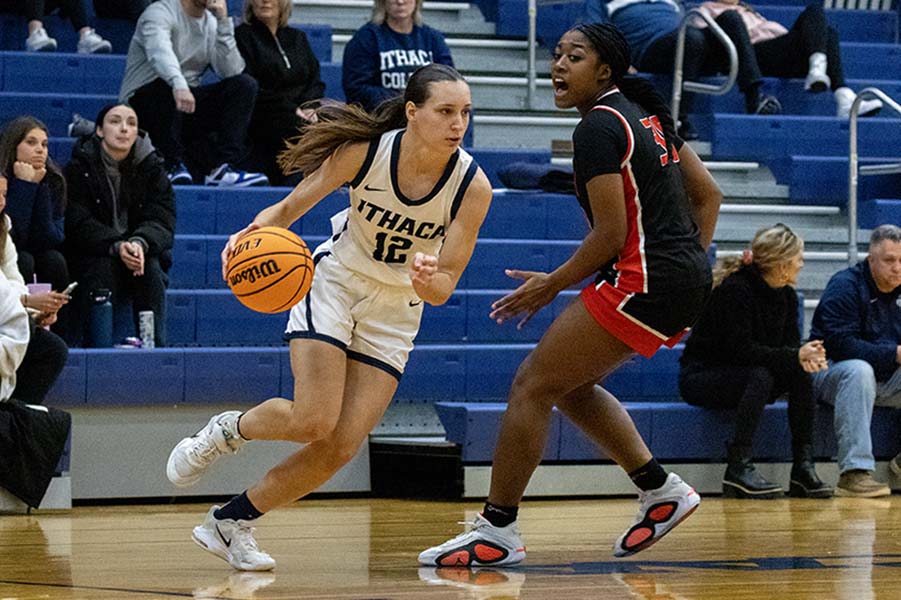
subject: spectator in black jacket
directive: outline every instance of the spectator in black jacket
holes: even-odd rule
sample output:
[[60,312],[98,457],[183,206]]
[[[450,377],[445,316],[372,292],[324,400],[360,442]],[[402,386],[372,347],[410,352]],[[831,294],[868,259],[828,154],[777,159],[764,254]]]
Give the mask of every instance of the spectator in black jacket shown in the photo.
[[303,31],[288,26],[292,5],[291,0],[245,0],[243,13],[244,23],[234,30],[238,48],[245,61],[245,73],[257,80],[259,89],[248,134],[253,144],[252,169],[264,171],[272,185],[294,185],[298,178],[286,179],[276,163],[276,157],[285,147],[285,139],[297,136],[304,124],[314,118],[313,106],[308,104],[323,97],[325,86],[320,79],[320,66]]
[[782,494],[782,487],[766,480],[756,469],[752,461],[752,442],[765,406],[788,391],[788,411],[793,449],[790,495],[802,497],[831,497],[832,490],[820,481],[815,471],[812,453],[812,433],[815,411],[810,373],[827,368],[825,352],[821,341],[811,341],[802,345],[800,339],[798,298],[793,286],[803,265],[803,241],[784,225],[778,224],[757,232],[751,244],[751,252],[721,261],[714,273],[715,289],[701,317],[693,329],[682,356],[679,383],[682,396],[689,404],[718,409],[737,409],[733,440],[728,449],[728,464],[723,480],[723,496],[742,498],[772,498]]
[[[128,331],[114,330],[114,339],[133,335],[136,329],[134,316],[140,311],[153,310],[156,346],[165,346],[165,297],[175,225],[174,192],[168,179],[163,157],[153,148],[146,133],[138,130],[137,114],[129,105],[120,104],[104,107],[97,116],[95,134],[81,138],[76,144],[71,161],[64,170],[69,192],[66,214],[67,254],[71,271],[80,284],[76,290],[73,311],[80,314],[72,320],[87,325],[91,291],[108,288],[113,294],[114,323],[128,323]],[[128,304],[120,302],[130,298],[131,319],[115,318],[115,312],[125,310]],[[82,341],[79,334],[73,341]]]

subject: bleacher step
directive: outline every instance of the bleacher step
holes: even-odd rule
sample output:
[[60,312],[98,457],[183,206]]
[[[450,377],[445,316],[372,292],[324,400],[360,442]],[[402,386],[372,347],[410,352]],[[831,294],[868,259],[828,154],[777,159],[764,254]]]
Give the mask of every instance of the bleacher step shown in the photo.
[[[294,5],[297,9],[291,21],[330,25],[335,29],[354,30],[366,24],[370,19],[372,7],[372,0],[294,0]],[[494,24],[487,22],[476,5],[463,2],[424,2],[422,9],[424,23],[446,34],[475,34],[490,35],[496,33]]]

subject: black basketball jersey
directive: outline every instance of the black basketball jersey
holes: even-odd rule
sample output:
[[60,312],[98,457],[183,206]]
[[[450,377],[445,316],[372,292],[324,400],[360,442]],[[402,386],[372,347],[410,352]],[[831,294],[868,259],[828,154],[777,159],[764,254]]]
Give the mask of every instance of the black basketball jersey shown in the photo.
[[592,226],[605,215],[593,215],[585,184],[597,175],[618,173],[622,177],[628,227],[625,243],[619,255],[607,265],[599,265],[599,278],[629,293],[646,293],[698,287],[710,281],[710,268],[706,254],[699,241],[699,230],[692,217],[690,203],[683,182],[677,148],[668,148],[658,118],[628,99],[615,87],[602,96],[592,110],[583,117],[573,133],[575,185],[579,201]]

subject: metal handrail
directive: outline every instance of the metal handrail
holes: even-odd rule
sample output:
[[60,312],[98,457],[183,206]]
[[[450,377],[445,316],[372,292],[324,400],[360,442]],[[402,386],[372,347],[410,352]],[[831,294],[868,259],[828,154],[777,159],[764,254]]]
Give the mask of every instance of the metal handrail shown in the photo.
[[[709,15],[697,8],[687,11],[680,24],[677,40],[673,79],[672,114],[674,121],[678,122],[683,86],[686,91],[716,95],[722,95],[730,91],[737,77],[738,65],[737,52],[733,43],[729,37]],[[706,84],[698,82],[683,82],[683,69],[686,28],[691,25],[692,16],[697,16],[703,20],[726,49],[729,60],[729,71],[726,79],[721,85]]]
[[901,115],[901,105],[879,89],[874,87],[868,87],[859,92],[851,107],[849,122],[849,194],[848,203],[849,225],[849,245],[848,258],[849,266],[852,266],[858,262],[858,217],[857,213],[858,201],[858,180],[859,174],[870,175],[901,172],[901,163],[888,163],[880,165],[871,165],[858,169],[858,130],[857,124],[861,102],[871,97],[880,99],[884,106],[890,107]]
[[534,110],[535,106],[536,86],[536,60],[537,28],[536,24],[537,18],[537,0],[528,0],[528,74],[527,105],[530,110]]

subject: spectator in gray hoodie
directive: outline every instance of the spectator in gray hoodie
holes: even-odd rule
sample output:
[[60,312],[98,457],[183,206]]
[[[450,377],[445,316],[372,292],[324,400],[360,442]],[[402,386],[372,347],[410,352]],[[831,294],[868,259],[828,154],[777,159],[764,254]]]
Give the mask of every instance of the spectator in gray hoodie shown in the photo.
[[[225,0],[159,0],[150,5],[139,18],[129,49],[124,77],[119,96],[120,102],[128,102],[136,111],[141,124],[165,159],[170,180],[174,184],[188,184],[193,182],[192,172],[205,175],[203,182],[207,185],[224,186],[267,185],[266,175],[235,170],[235,165],[246,157],[245,142],[258,88],[256,81],[243,73],[245,64],[237,48],[232,21],[228,18]],[[209,67],[222,79],[203,86],[201,78]]]

